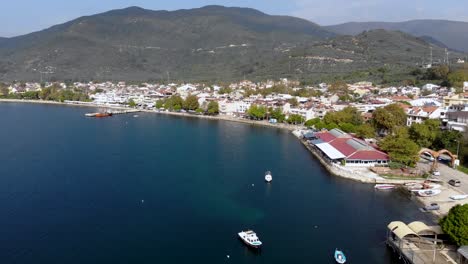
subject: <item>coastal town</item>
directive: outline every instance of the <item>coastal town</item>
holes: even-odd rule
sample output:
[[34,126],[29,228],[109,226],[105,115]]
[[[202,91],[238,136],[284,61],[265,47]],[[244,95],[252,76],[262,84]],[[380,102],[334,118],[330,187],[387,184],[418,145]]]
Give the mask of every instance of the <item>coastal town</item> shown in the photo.
[[[158,84],[147,83],[135,84],[105,82],[73,83],[69,84],[57,82],[41,83],[32,82],[3,84],[1,92],[3,101],[53,102],[96,107],[106,114],[134,113],[139,111],[227,120],[289,129],[332,174],[361,182],[374,184],[377,191],[400,188],[414,198],[423,210],[440,218],[445,217],[454,206],[467,204],[468,196],[468,175],[463,172],[463,157],[460,152],[460,145],[468,126],[468,82],[463,82],[462,88],[449,88],[429,83],[420,87],[412,86],[388,87],[367,82],[349,83],[340,82],[319,84],[314,86],[302,85],[296,81],[282,79],[277,81],[253,82],[246,80],[229,84],[180,83]],[[391,222],[389,228],[399,227],[408,231],[397,238],[388,237],[388,244],[404,258],[408,258],[408,254],[415,254],[421,259],[428,259],[427,252],[405,248],[400,242],[413,242],[406,235],[416,235],[421,240],[420,232],[431,237],[444,234],[441,230],[418,222],[410,224],[416,231],[401,222]],[[397,157],[402,154],[383,143],[392,137],[402,137],[401,133],[410,135],[415,143],[417,160]],[[436,250],[438,259],[456,259],[456,249]],[[433,143],[438,139],[453,136],[453,140],[443,145]],[[426,137],[428,132],[434,132],[430,143],[422,143],[417,140]],[[400,119],[401,126],[384,124],[394,119]],[[404,144],[406,138],[399,138],[392,144]],[[404,119],[393,115],[393,111],[402,112]],[[387,120],[381,120],[383,113],[391,113]],[[101,116],[99,112],[88,116]],[[427,247],[427,242],[418,241]],[[397,149],[404,148],[398,145]]]

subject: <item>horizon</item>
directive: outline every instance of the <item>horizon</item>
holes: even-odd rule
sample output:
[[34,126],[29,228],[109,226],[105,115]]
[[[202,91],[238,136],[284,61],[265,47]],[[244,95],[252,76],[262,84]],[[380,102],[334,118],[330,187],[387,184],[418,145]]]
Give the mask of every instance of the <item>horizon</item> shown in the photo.
[[[194,9],[212,5],[231,7],[252,8],[270,15],[282,15],[302,18],[323,26],[335,25],[352,22],[356,23],[365,22],[404,22],[414,20],[443,20],[459,22],[468,22],[468,15],[463,12],[468,8],[468,3],[461,3],[454,0],[448,0],[452,5],[446,4],[442,5],[433,0],[434,5],[418,2],[409,4],[402,0],[393,1],[387,4],[385,0],[380,0],[376,3],[364,0],[356,1],[349,3],[345,0],[334,0],[323,3],[316,1],[294,0],[286,7],[278,0],[269,1],[265,0],[255,1],[247,0],[233,1],[225,0],[221,1],[201,0],[192,1],[182,0],[177,0],[170,3],[153,3],[148,0],[129,1],[125,0],[115,0],[110,3],[96,3],[91,0],[83,0],[79,2],[63,3],[57,0],[46,0],[38,3],[27,0],[19,1],[6,3],[5,13],[0,19],[0,23],[9,25],[8,29],[0,29],[0,37],[9,38],[43,30],[59,24],[65,23],[83,16],[91,16],[113,10],[123,9],[134,6],[149,10],[157,11],[161,10],[174,11],[184,9]],[[345,7],[331,14],[323,10],[328,10],[337,5]],[[396,15],[388,12],[389,5],[398,11]],[[51,7],[54,15],[44,15],[43,9],[50,13]],[[437,17],[432,14],[439,14]],[[25,9],[26,5],[30,7]],[[23,14],[23,16],[16,15]],[[26,17],[31,19],[24,19]]]

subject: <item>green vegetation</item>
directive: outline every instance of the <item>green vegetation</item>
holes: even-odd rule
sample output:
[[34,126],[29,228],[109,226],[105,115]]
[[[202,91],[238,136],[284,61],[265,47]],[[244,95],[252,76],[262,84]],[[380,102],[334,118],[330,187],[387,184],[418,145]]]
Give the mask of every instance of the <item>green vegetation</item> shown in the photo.
[[183,107],[184,103],[183,99],[179,96],[177,95],[173,95],[166,100],[163,107],[169,110],[180,111]]
[[284,122],[285,118],[285,116],[281,108],[269,108],[270,118],[273,118],[277,120],[277,122],[281,123]]
[[293,114],[289,115],[289,116],[286,121],[289,124],[302,124],[305,120],[303,119],[305,118],[298,114]]
[[165,101],[166,100],[161,99],[159,100],[157,100],[155,104],[155,108],[159,109],[164,107]]
[[422,148],[430,148],[434,143],[437,136],[440,132],[440,121],[435,119],[428,119],[421,124],[413,123],[409,129],[410,138]]
[[446,216],[440,220],[440,225],[445,233],[459,246],[468,245],[468,203],[463,205],[457,205],[451,208],[447,216]]
[[418,153],[420,149],[418,145],[409,138],[408,130],[402,127],[395,130],[393,134],[386,136],[383,140],[379,142],[379,147],[384,151],[388,153],[392,161],[404,164],[412,167],[416,164],[419,159]]
[[191,110],[193,111],[199,108],[198,98],[194,95],[189,95],[185,100],[183,103],[183,109],[186,110]]
[[136,102],[132,99],[129,99],[128,102],[129,107],[132,107],[133,108],[137,106]]
[[405,126],[406,122],[406,114],[402,108],[396,104],[391,104],[384,107],[378,108],[374,111],[373,116],[373,120],[376,127],[380,131],[384,131],[385,133],[392,132],[396,129],[400,127]]
[[68,88],[64,89],[56,85],[52,85],[54,86],[44,88],[40,91],[29,91],[21,93],[8,93],[8,89],[4,86],[0,86],[0,94],[1,92],[0,98],[15,99],[19,99],[36,100],[40,99],[42,100],[63,102],[66,101],[89,101],[89,98],[87,94],[77,89]]
[[356,128],[356,135],[361,138],[374,138],[376,134],[375,132],[375,128],[371,125],[366,123],[367,124],[363,124],[357,127]]
[[253,103],[247,111],[247,115],[252,119],[258,120],[262,120],[266,118],[267,112],[267,111],[266,107],[260,105],[260,106],[257,105]]
[[215,115],[219,114],[219,105],[217,101],[211,101],[208,103],[207,110],[207,114],[210,115]]

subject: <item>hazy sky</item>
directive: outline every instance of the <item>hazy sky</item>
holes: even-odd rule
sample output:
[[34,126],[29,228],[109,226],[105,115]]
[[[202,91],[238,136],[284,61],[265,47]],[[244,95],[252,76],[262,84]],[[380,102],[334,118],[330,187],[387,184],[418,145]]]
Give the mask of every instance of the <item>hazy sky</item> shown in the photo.
[[334,0],[220,0],[216,1],[210,0],[0,0],[1,15],[0,20],[0,36],[13,36],[43,29],[53,25],[65,22],[83,15],[89,15],[123,7],[136,6],[156,10],[169,10],[193,8],[213,4],[256,8],[269,14],[282,15],[291,15],[301,17],[323,25],[327,25],[353,21],[401,21],[415,19],[442,19],[468,21],[468,0],[462,0]]

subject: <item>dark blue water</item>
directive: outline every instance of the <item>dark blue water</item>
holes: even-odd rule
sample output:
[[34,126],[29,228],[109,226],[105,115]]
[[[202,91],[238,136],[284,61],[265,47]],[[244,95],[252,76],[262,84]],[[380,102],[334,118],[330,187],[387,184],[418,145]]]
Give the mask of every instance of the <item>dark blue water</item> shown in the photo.
[[[343,249],[350,263],[398,263],[384,244],[386,225],[393,220],[408,221],[426,219],[406,196],[397,192],[377,192],[370,186],[330,176],[292,134],[286,131],[258,127],[236,123],[164,116],[155,114],[125,115],[102,119],[85,118],[84,113],[94,109],[71,107],[0,103],[0,209],[0,263],[279,263],[333,263],[333,252],[336,247]],[[249,250],[235,237],[238,231],[253,227],[264,243],[264,248],[259,252]],[[271,170],[274,178],[272,184],[266,185],[263,178],[265,170]]]

